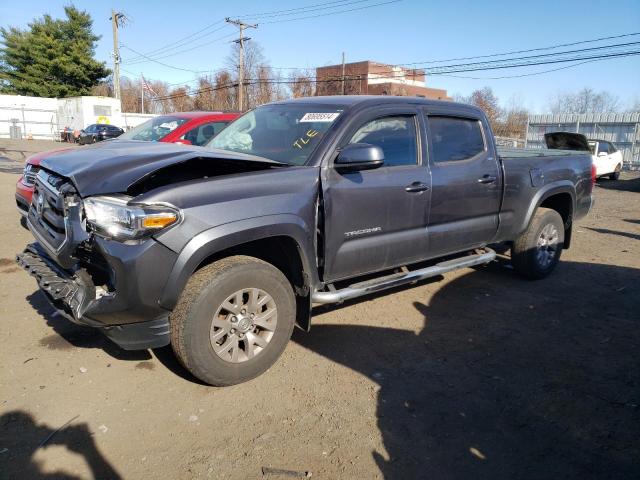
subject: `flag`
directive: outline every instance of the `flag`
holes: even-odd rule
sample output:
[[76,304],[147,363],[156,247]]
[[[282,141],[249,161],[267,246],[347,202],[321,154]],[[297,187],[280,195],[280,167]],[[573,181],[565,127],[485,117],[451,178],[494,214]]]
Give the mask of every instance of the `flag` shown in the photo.
[[141,75],[141,81],[142,89],[147,91],[153,95],[156,96],[156,94],[149,84],[145,80],[143,75]]

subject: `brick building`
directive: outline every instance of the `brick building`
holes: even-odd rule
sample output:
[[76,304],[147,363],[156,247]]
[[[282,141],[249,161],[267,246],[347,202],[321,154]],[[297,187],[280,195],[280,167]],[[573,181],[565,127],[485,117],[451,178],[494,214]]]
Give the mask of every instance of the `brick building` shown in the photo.
[[[417,96],[433,99],[448,100],[447,90],[431,88],[425,86],[425,74],[423,70],[417,69],[411,69],[369,61],[358,62],[345,64],[344,94],[351,95],[384,95]],[[342,64],[316,68],[316,76],[318,81],[316,87],[316,95],[342,95]]]

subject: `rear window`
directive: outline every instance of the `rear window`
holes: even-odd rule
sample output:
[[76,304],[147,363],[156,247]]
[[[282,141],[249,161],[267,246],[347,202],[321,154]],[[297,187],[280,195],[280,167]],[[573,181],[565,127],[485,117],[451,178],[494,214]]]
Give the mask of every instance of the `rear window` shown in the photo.
[[434,116],[429,116],[429,126],[432,146],[431,159],[435,162],[462,161],[473,157],[481,153],[485,150],[485,144],[479,120],[454,117]]

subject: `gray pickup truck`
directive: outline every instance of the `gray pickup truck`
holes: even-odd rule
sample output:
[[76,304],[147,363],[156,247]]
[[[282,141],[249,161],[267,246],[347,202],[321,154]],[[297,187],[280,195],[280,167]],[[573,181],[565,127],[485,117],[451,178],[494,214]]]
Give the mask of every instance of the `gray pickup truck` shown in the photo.
[[401,97],[336,96],[300,99],[264,105],[240,117],[204,148],[117,140],[54,156],[42,161],[26,223],[37,240],[16,257],[19,264],[29,272],[58,311],[73,322],[98,328],[124,349],[147,349],[171,344],[180,362],[196,377],[212,385],[230,385],[248,380],[267,370],[283,352],[295,325],[309,331],[312,305],[339,302],[458,269],[491,262],[497,254],[487,245],[508,243],[514,270],[531,279],[544,278],[555,268],[563,248],[569,248],[573,222],[587,214],[591,206],[594,177],[590,154],[554,150],[497,150],[484,112],[468,105]]

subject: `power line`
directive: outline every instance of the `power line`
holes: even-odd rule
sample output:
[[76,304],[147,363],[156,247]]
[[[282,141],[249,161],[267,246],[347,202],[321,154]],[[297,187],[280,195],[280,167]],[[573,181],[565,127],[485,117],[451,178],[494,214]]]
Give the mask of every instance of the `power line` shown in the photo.
[[629,54],[622,54],[618,57],[597,58],[583,61],[570,65],[551,69],[537,72],[527,73],[515,75],[491,77],[477,77],[453,75],[441,74],[439,76],[455,78],[477,80],[494,80],[518,78],[540,75],[563,70],[573,68],[584,64],[615,59],[621,57],[637,55],[639,53],[631,53]]
[[640,35],[640,31],[631,33],[605,37],[568,43],[554,45],[529,49],[498,53],[467,57],[461,57],[448,59],[434,60],[406,63],[399,63],[400,66],[436,63],[442,63],[452,61],[471,60],[501,56],[539,51],[549,50],[589,43],[594,43],[606,40],[616,39]]
[[[190,38],[211,27],[220,23],[220,21],[214,23],[203,29],[182,39],[168,44],[148,52],[143,53],[148,57],[166,53],[167,51],[171,51],[197,41],[205,37],[224,29],[227,25],[225,24],[218,28],[196,38]],[[130,62],[135,62],[144,57],[138,56],[126,60]]]
[[[516,60],[520,60],[558,56],[566,54],[570,54],[598,50],[622,47],[635,45],[639,45],[640,41],[638,42],[632,42],[594,47],[558,52],[520,57],[505,59],[491,60],[487,61],[458,64],[451,64],[440,67],[433,67],[433,69],[456,67],[465,65],[467,66],[499,64],[497,63]],[[429,70],[429,67],[425,67],[425,70]]]
[[[334,1],[317,4],[314,4],[295,8],[276,11],[273,11],[256,13],[240,15],[240,17],[245,18],[252,18],[288,12],[308,9],[312,7],[316,7],[328,5],[332,5],[345,3],[348,0],[338,0]],[[337,5],[336,8],[340,6],[341,5]]]
[[230,33],[201,44],[185,49],[164,55],[150,57],[147,55],[140,53],[138,57],[142,57],[146,60],[127,61],[127,65],[132,65],[140,63],[145,63],[150,61],[155,62],[160,59],[168,58],[174,56],[187,52],[194,50],[203,46],[209,45],[220,42],[221,44],[223,40],[235,35],[235,33]]
[[[149,57],[126,45],[122,45],[122,47],[146,58],[150,61],[157,63],[163,66],[177,70],[185,71],[193,73],[200,73],[213,72],[217,70],[198,70],[188,69],[171,65],[157,60]],[[142,62],[137,62],[140,63]]]
[[[474,56],[435,60],[417,62],[399,63],[394,63],[394,65],[399,66],[419,65],[449,62],[451,61],[470,60],[517,54],[522,53],[527,53],[537,51],[551,50],[568,46],[590,43],[595,43],[601,41],[612,39],[616,39],[640,35],[640,32],[633,32],[635,33],[630,33],[587,40],[562,44],[548,46],[529,49],[505,52]],[[275,70],[303,70],[314,67],[271,67]]]
[[[494,66],[483,68],[475,68],[475,70],[465,70],[461,67],[448,72],[436,73],[436,75],[441,75],[445,76],[449,73],[453,73],[467,71],[472,71],[502,69],[566,62],[573,62],[581,60],[583,64],[593,61],[631,56],[640,55],[640,50],[634,50],[625,52],[592,54],[588,57],[563,59],[549,59],[541,61]],[[247,79],[248,85],[272,84],[293,84],[306,82],[319,83],[337,83],[340,79],[320,79],[306,78],[301,80],[261,79]],[[235,81],[226,85],[210,87],[183,94],[159,97],[160,100],[182,97],[186,95],[190,96],[226,88],[231,88],[235,86]],[[349,75],[351,80],[360,80],[359,75]],[[399,78],[393,74],[392,76],[381,76],[377,78]],[[539,74],[548,72],[529,73],[529,75]],[[578,65],[578,64],[565,67],[570,68]],[[549,71],[555,71],[564,68],[554,69]],[[526,73],[518,76],[528,76]]]
[[[622,47],[634,46],[640,44],[640,42],[628,42],[626,43],[595,47],[543,54],[517,57],[481,62],[464,63],[444,65],[407,72],[398,72],[391,75],[381,76],[377,78],[386,79],[413,77],[423,74],[430,75],[443,75],[449,73],[453,73],[469,71],[477,71],[519,67],[576,61],[593,58],[601,58],[597,55],[592,55],[585,58],[582,54],[596,50],[601,50],[605,49],[612,50],[603,57],[611,56],[615,49]],[[318,80],[318,77],[307,77],[312,80]],[[617,53],[627,53],[623,51]],[[349,74],[345,78],[349,79]]]
[[[219,24],[224,23],[224,18],[175,41],[127,60],[130,64],[144,62],[143,58],[153,57],[158,59],[162,58],[166,58],[170,55],[158,56],[155,55],[166,53],[166,50],[174,50],[199,40],[226,27],[226,25],[199,36],[199,34]],[[353,1],[343,0],[339,0],[320,4],[316,4],[284,10],[265,12],[259,14],[243,15],[239,18],[270,17],[276,17],[282,15],[296,15],[324,9],[337,8],[353,4],[368,2],[373,0],[357,0]],[[204,43],[190,49],[190,50],[207,45],[211,43]]]
[[363,10],[380,6],[396,3],[403,1],[404,0],[391,0],[389,1],[383,2],[360,7],[344,10],[337,11],[314,15],[288,19],[267,21],[268,22],[261,22],[262,25],[267,24],[281,23],[294,21],[307,19],[316,18],[338,14],[351,12]]
[[[321,4],[313,8],[305,7],[301,7],[294,9],[285,10],[277,12],[265,13],[258,15],[244,15],[240,18],[247,19],[253,19],[270,18],[284,16],[292,16],[309,13],[309,12],[341,8],[351,5],[364,3],[373,1],[375,0],[343,0],[339,2],[330,2],[326,4]],[[289,13],[282,13],[287,12]]]

